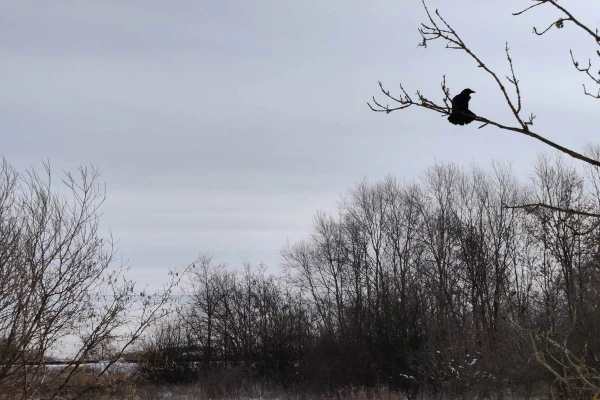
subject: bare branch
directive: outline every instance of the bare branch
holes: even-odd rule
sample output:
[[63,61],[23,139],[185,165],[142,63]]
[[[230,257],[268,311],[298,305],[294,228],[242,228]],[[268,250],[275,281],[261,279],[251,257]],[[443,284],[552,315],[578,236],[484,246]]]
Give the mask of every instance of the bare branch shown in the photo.
[[507,80],[512,83],[515,89],[515,91],[517,95],[517,107],[516,112],[518,115],[521,111],[522,107],[521,95],[519,86],[519,82],[515,75],[512,59],[510,56],[509,48],[508,45],[508,41],[506,44],[505,50],[508,62],[509,62],[512,78],[507,77]]
[[536,27],[533,28],[533,33],[534,33],[539,36],[541,36],[548,32],[551,28],[555,26],[559,29],[561,29],[564,27],[564,23],[565,19],[558,19],[558,20],[549,25],[547,28],[542,31],[538,31]]
[[573,22],[583,30],[594,38],[596,42],[600,45],[600,37],[597,30],[594,32],[588,27],[582,23],[570,13],[567,9],[560,5],[558,3],[556,0],[550,0],[546,1],[556,8],[563,12],[568,18],[563,20],[568,20]]
[[[429,41],[441,39],[447,42],[446,48],[463,50],[477,63],[478,67],[482,68],[495,80],[519,126],[515,127],[509,126],[478,116],[474,119],[484,123],[478,129],[491,125],[503,129],[521,133],[536,139],[572,157],[592,165],[600,167],[600,162],[558,144],[530,130],[530,126],[534,123],[535,115],[531,113],[527,120],[520,115],[522,108],[522,94],[519,86],[519,82],[514,71],[514,67],[507,43],[505,50],[512,76],[506,78],[514,87],[516,95],[516,105],[511,98],[506,88],[496,73],[487,66],[467,45],[447,21],[441,15],[437,9],[435,13],[436,19],[428,8],[424,0],[422,0],[429,21],[428,25],[423,23],[419,29],[423,39],[420,46],[426,47]],[[405,90],[401,87],[403,95],[397,98],[392,97],[379,81],[380,88],[384,95],[400,106],[394,107],[382,104],[373,99],[375,107],[368,103],[371,110],[386,113],[407,108],[412,105],[432,110],[447,116],[451,111],[448,101],[450,92],[446,89],[444,76],[442,87],[444,94],[444,106],[435,103],[417,91],[418,101],[414,101],[407,95]],[[553,0],[541,0],[535,6],[549,2]],[[528,10],[524,10],[518,14]]]
[[515,16],[520,15],[535,7],[536,7],[545,3],[548,0],[538,0],[539,2],[531,6],[530,6],[523,10],[512,14],[513,15]]
[[[572,50],[570,50],[570,55],[574,66],[578,71],[583,72],[595,83],[600,86],[600,78],[596,78],[591,72],[592,66],[591,60],[588,59],[588,67],[580,67],[579,62],[575,60]],[[584,94],[597,99],[600,99],[600,87],[598,90],[598,94],[595,95],[590,93],[586,90],[585,83],[583,86],[584,90]]]
[[[447,21],[441,15],[437,9],[435,12],[436,17],[440,20],[444,27],[443,29],[435,20],[429,10],[424,0],[423,1],[424,7],[430,22],[430,26],[422,24],[422,28],[419,30],[423,38],[422,46],[426,47],[427,42],[441,38],[447,42],[446,48],[455,49],[464,51],[476,61],[478,67],[482,68],[493,77],[502,92],[511,111],[523,129],[527,130],[528,123],[521,119],[519,114],[521,110],[520,103],[521,95],[520,90],[516,87],[517,97],[517,106],[513,103],[505,87],[497,75],[476,55],[472,51]],[[507,57],[511,68],[512,78],[511,82],[514,86],[518,86],[518,81],[515,76],[511,58],[508,53],[508,46],[506,46]]]
[[554,211],[563,212],[569,215],[577,215],[596,218],[600,218],[600,214],[594,213],[568,208],[563,208],[546,204],[540,203],[531,203],[533,204],[528,204],[511,206],[504,204],[501,206],[508,209],[523,209],[529,213],[534,211],[540,208],[545,208]]
[[[550,4],[562,12],[567,17],[560,18],[542,31],[538,31],[534,26],[533,31],[536,35],[540,36],[546,33],[554,26],[561,30],[564,26],[564,22],[568,21],[572,22],[593,38],[598,45],[600,45],[600,35],[598,29],[594,31],[583,23],[555,0],[539,0],[539,2],[520,12],[514,13],[512,15],[519,15],[535,7],[546,3]],[[600,78],[594,76],[590,71],[592,67],[591,60],[588,60],[588,67],[580,67],[579,62],[575,61],[572,51],[570,51],[572,61],[576,69],[581,72],[585,72],[592,80],[595,84],[600,85]],[[583,86],[584,94],[596,99],[600,99],[600,87],[596,95],[588,91],[584,84]],[[596,52],[600,57],[600,50]]]

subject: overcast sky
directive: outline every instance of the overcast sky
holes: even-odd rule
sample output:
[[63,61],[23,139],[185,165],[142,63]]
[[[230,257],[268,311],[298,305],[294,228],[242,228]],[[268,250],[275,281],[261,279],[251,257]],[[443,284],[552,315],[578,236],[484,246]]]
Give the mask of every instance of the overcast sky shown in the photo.
[[[120,241],[119,253],[144,282],[163,276],[165,269],[193,262],[199,251],[215,252],[215,259],[239,267],[242,259],[276,268],[283,244],[307,236],[316,210],[335,211],[338,198],[364,176],[374,181],[390,173],[401,179],[414,179],[435,161],[484,164],[494,159],[512,162],[515,170],[526,178],[533,159],[546,148],[530,138],[497,129],[453,126],[437,114],[416,108],[386,115],[370,112],[365,102],[378,93],[378,79],[394,92],[401,81],[410,94],[419,89],[429,98],[441,99],[440,80],[444,73],[453,95],[467,86],[476,91],[470,106],[477,114],[513,125],[509,111],[494,83],[465,53],[444,49],[441,42],[421,49],[418,28],[425,15],[420,0],[383,0],[375,2],[349,0],[159,1],[110,0],[33,2],[4,0],[0,8],[0,119],[2,126],[1,153],[20,170],[48,158],[56,171],[91,164],[99,168],[108,192],[103,221]],[[581,95],[584,76],[573,69],[568,52],[570,47],[584,60],[593,55],[593,40],[569,24],[540,38],[531,33],[533,25],[544,28],[559,16],[551,6],[540,7],[518,18],[510,14],[532,4],[528,1],[429,0],[430,9],[438,9],[479,56],[502,76],[509,72],[503,49],[508,40],[522,87],[525,113],[536,113],[535,131],[576,150],[597,139],[598,102]],[[585,22],[597,27],[600,1],[571,0],[568,7]]]

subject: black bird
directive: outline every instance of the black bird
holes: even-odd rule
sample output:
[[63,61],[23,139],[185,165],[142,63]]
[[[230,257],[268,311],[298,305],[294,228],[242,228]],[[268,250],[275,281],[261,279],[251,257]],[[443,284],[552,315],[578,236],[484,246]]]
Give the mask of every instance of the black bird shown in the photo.
[[456,95],[452,100],[452,111],[448,119],[452,124],[459,125],[463,125],[471,123],[475,119],[475,114],[468,109],[469,102],[471,93],[476,93],[472,90],[467,88],[463,90],[460,94]]

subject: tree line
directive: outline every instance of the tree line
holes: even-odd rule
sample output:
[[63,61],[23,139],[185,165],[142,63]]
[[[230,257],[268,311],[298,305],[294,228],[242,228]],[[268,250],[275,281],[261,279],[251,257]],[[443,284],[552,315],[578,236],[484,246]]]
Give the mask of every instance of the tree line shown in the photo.
[[265,267],[246,264],[240,271],[212,262],[209,255],[200,256],[191,271],[186,300],[176,315],[153,331],[145,349],[149,376],[165,381],[189,380],[234,366],[242,366],[256,378],[275,380],[285,385],[302,384],[329,391],[344,386],[386,386],[413,394],[419,389],[447,394],[501,394],[508,388],[531,394],[548,387],[564,398],[590,395],[597,383],[600,317],[600,273],[597,211],[600,203],[594,166],[580,172],[558,157],[539,157],[529,181],[521,184],[509,167],[494,162],[490,168],[464,168],[451,164],[435,164],[413,183],[390,178],[375,182],[363,181],[345,195],[336,213],[317,212],[311,234],[301,241],[287,245],[282,251],[282,274],[268,274]]

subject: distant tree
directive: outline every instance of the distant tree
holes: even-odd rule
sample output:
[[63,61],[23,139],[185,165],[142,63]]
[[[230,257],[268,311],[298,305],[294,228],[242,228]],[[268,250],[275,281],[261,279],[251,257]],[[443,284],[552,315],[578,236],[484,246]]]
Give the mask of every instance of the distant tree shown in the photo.
[[219,324],[223,322],[218,318],[222,311],[225,298],[228,294],[229,278],[224,264],[215,265],[211,263],[213,257],[203,254],[194,262],[189,281],[189,291],[190,300],[181,314],[186,323],[187,328],[193,336],[198,348],[199,354],[207,369],[213,360],[222,355],[218,350],[223,339],[219,337],[220,328]]
[[177,384],[193,382],[199,378],[201,371],[197,362],[198,347],[194,339],[194,335],[188,329],[190,325],[181,322],[174,313],[169,319],[162,320],[152,326],[144,337],[142,346],[138,356],[138,374],[148,381],[157,384]]

